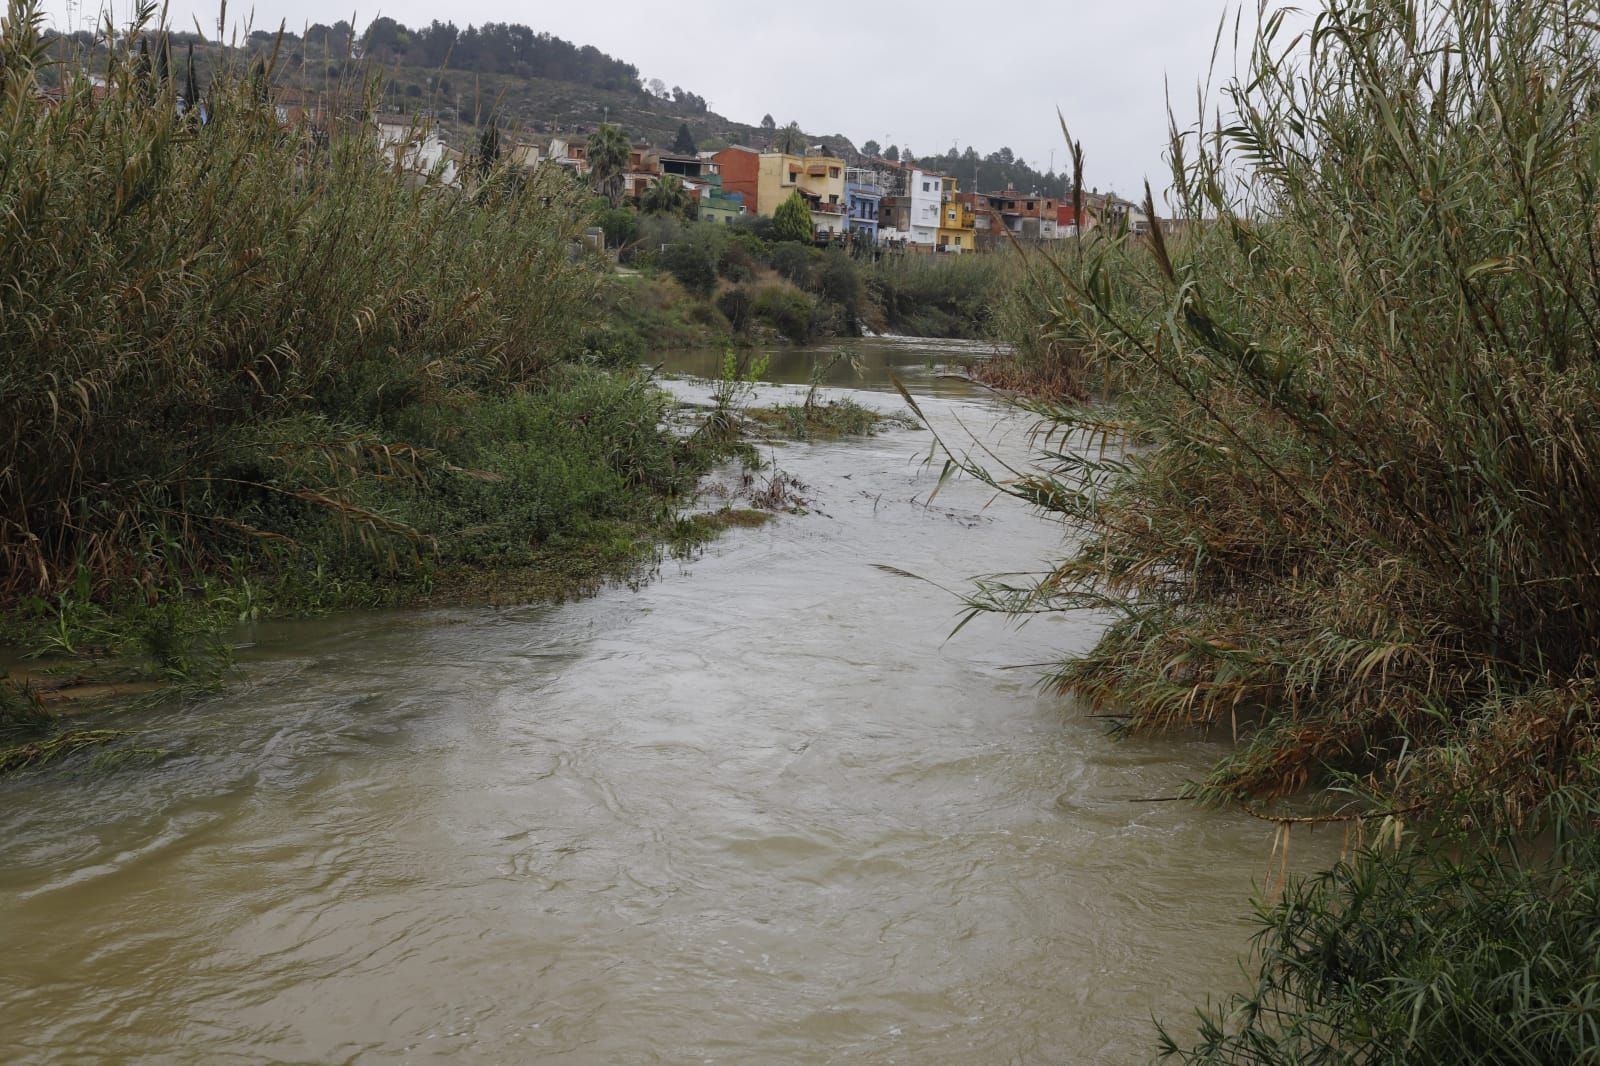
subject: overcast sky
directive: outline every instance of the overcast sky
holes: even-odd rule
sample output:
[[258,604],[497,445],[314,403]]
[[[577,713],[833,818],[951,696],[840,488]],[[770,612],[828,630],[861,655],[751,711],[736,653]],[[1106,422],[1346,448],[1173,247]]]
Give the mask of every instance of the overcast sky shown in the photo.
[[[1195,85],[1206,74],[1219,21],[1229,0],[1061,0],[991,9],[970,0],[887,0],[850,4],[764,4],[726,0],[583,0],[529,4],[503,0],[390,0],[381,9],[356,10],[358,28],[381,13],[412,27],[436,18],[462,25],[490,21],[523,23],[636,64],[642,74],[702,94],[716,112],[753,124],[768,112],[781,124],[794,120],[812,134],[843,133],[858,144],[870,139],[928,154],[970,145],[986,155],[1004,145],[1041,169],[1066,164],[1055,108],[1059,106],[1087,155],[1085,185],[1132,196],[1147,176],[1158,190],[1164,187],[1165,82],[1184,116],[1192,115]],[[255,29],[273,28],[284,18],[292,29],[349,17],[322,0],[271,0],[254,8]],[[215,0],[168,0],[174,26],[216,25]],[[68,0],[45,0],[56,24],[65,23]],[[232,0],[229,19],[249,17],[248,4]],[[118,21],[125,20],[129,0],[115,0]]]

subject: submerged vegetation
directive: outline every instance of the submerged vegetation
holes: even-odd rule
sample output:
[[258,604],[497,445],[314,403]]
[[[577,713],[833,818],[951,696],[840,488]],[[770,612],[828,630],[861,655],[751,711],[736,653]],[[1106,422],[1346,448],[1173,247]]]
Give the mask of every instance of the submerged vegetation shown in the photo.
[[1044,469],[995,483],[1065,520],[1075,550],[1038,583],[992,580],[975,595],[973,608],[1022,613],[1092,608],[1110,618],[1098,645],[1055,670],[1051,683],[1125,715],[1129,731],[1217,730],[1238,742],[1192,794],[1290,825],[1333,821],[1387,843],[1289,891],[1264,913],[1258,988],[1207,1017],[1192,1062],[1586,1062],[1600,1041],[1594,842],[1600,724],[1600,267],[1600,35],[1563,0],[1326,0],[1307,33],[1295,34],[1284,11],[1264,15],[1244,74],[1227,88],[1223,120],[1172,134],[1172,181],[1184,232],[1093,233],[1034,263],[1009,308],[1022,377],[1039,387]]

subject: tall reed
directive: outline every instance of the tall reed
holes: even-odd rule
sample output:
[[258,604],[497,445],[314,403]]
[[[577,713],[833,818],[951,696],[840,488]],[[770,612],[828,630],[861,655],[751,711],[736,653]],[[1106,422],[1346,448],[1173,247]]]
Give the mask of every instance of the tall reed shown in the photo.
[[1172,177],[1180,214],[1202,220],[1181,243],[1102,235],[1036,267],[1050,286],[1040,329],[1084,344],[1085,371],[1121,384],[1116,403],[1046,407],[1048,473],[1007,482],[1008,488],[1065,518],[1078,547],[1037,586],[985,585],[976,606],[1017,611],[1097,607],[1113,617],[1098,646],[1055,672],[1058,687],[1125,710],[1133,730],[1218,727],[1241,741],[1198,790],[1206,800],[1260,802],[1315,782],[1338,783],[1394,815],[1467,808],[1513,824],[1564,784],[1592,778],[1600,731],[1600,34],[1567,0],[1327,0],[1307,34],[1292,35],[1282,11],[1263,16],[1244,72],[1226,88],[1222,117],[1172,134]]
[[273,70],[223,64],[198,100],[180,103],[185,79],[146,7],[126,31],[106,33],[97,57],[55,55],[45,44],[37,0],[11,0],[0,40],[0,412],[0,604],[58,589],[86,570],[96,589],[156,588],[280,535],[249,518],[273,505],[314,510],[375,543],[407,534],[399,521],[362,503],[358,485],[423,477],[440,457],[384,432],[385,414],[413,402],[522,388],[579,345],[599,276],[570,251],[582,218],[580,192],[551,176],[522,181],[499,173],[470,192],[403,178],[377,153],[370,120],[371,85],[358,80],[347,87],[354,104],[288,123],[269,100]]

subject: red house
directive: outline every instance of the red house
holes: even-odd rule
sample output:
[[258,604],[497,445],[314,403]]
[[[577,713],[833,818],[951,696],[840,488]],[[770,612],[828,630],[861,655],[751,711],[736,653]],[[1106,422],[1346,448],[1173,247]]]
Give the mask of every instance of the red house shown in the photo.
[[721,171],[723,195],[742,194],[745,207],[752,214],[756,213],[757,191],[760,154],[757,150],[739,145],[732,145],[716,153],[712,158]]

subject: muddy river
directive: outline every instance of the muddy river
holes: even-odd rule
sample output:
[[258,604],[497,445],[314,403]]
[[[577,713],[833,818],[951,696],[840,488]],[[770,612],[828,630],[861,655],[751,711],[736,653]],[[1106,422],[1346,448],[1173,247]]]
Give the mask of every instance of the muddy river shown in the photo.
[[[567,605],[357,614],[259,627],[241,634],[242,679],[211,702],[151,718],[145,740],[175,754],[152,768],[24,777],[0,785],[0,1058],[2,1062],[997,1063],[1129,1063],[1151,1059],[1153,1014],[1183,1022],[1193,999],[1238,980],[1249,893],[1267,867],[1270,830],[1245,817],[1150,801],[1200,774],[1219,749],[1190,742],[1117,741],[1067,700],[1038,691],[1036,665],[1095,639],[1094,617],[1042,617],[1021,628],[987,617],[951,636],[961,605],[937,586],[879,569],[881,563],[956,589],[978,574],[1034,568],[1061,550],[1061,529],[972,482],[948,484],[929,505],[939,468],[923,465],[929,434],[898,428],[867,439],[763,445],[763,457],[803,485],[804,512],[726,534],[693,559],[665,561],[654,580]],[[852,345],[863,372],[835,363],[829,388],[890,412],[904,406],[886,383],[893,367],[953,439],[980,439],[1002,455],[1025,456],[1027,426],[982,392],[941,376],[940,367],[977,354],[960,346],[875,338]],[[777,354],[758,403],[797,393],[826,349]],[[667,360],[678,374],[715,372],[716,353]],[[681,377],[667,384],[684,398],[704,397],[704,385]]]

